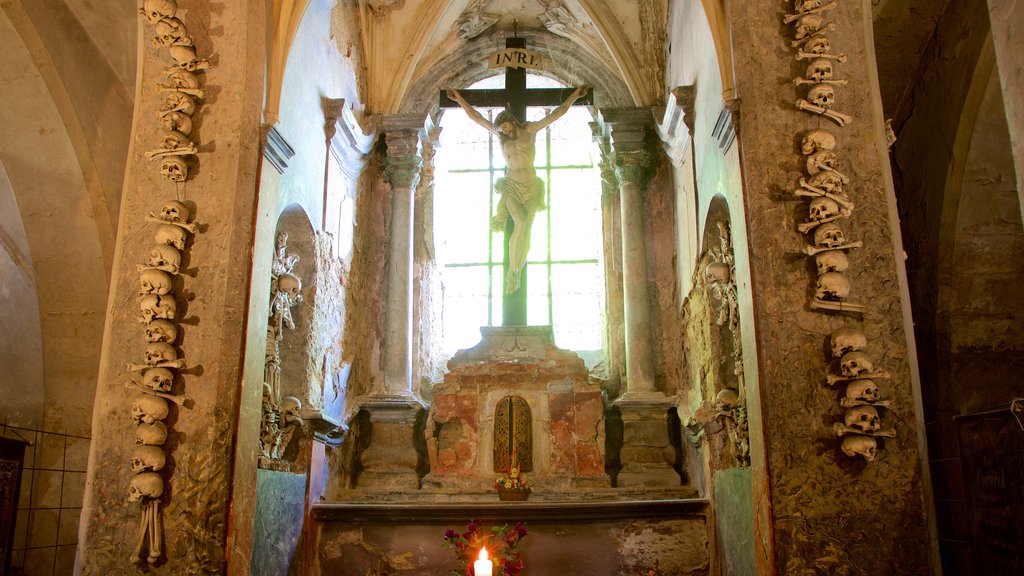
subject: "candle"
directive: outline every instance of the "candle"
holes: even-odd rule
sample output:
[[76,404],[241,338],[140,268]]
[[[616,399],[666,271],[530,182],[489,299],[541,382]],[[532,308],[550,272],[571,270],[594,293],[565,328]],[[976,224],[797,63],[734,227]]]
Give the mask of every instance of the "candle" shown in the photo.
[[476,560],[474,563],[474,572],[475,576],[492,576],[493,570],[493,565],[492,561],[488,559],[488,554],[485,547],[481,549],[477,562]]

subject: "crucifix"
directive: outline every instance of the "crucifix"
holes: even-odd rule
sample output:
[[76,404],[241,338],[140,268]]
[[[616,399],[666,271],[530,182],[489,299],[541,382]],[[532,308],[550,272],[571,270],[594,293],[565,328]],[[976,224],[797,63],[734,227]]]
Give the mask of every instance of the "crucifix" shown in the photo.
[[[502,194],[491,227],[504,227],[503,268],[506,279],[503,300],[502,326],[521,326],[527,324],[527,280],[525,261],[529,246],[529,234],[535,212],[544,209],[545,189],[533,168],[535,135],[566,112],[571,105],[592,105],[592,94],[585,87],[560,89],[526,89],[526,66],[529,62],[523,38],[506,38],[506,51],[498,54],[499,64],[506,66],[505,88],[489,90],[441,90],[440,107],[445,108],[462,107],[473,120],[498,136],[508,169],[505,176],[495,183],[495,190]],[[556,110],[540,121],[526,123],[527,106],[559,106]],[[505,107],[492,124],[472,107]]]

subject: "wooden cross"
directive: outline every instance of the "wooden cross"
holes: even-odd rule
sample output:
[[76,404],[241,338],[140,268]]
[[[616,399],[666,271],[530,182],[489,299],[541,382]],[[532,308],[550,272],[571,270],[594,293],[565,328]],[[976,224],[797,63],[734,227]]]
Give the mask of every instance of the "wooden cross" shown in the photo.
[[[504,89],[460,90],[459,93],[474,107],[505,107],[522,123],[526,123],[526,110],[528,106],[538,106],[547,107],[558,106],[572,95],[574,88],[566,88],[526,89],[526,68],[506,67],[505,84]],[[513,294],[503,294],[503,303],[502,326],[521,326],[527,324],[527,265],[520,271],[520,286]],[[514,225],[511,216],[506,221],[503,246],[503,277],[507,276],[509,264],[509,242]],[[440,91],[440,108],[459,108],[458,103],[448,98],[444,90]],[[525,48],[524,38],[506,38],[506,48]],[[578,99],[573,105],[590,105],[593,101],[593,90],[588,90],[587,94]]]

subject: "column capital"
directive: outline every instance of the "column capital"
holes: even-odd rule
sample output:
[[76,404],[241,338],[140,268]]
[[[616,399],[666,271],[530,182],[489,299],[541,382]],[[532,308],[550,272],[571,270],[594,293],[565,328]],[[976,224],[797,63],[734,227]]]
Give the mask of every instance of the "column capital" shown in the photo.
[[414,189],[418,183],[420,171],[422,167],[422,153],[423,141],[427,139],[433,128],[433,124],[429,116],[413,114],[375,116],[374,123],[378,131],[382,133],[387,149],[385,157],[385,177],[394,189]]
[[656,158],[652,142],[655,131],[654,110],[649,107],[630,107],[601,109],[597,119],[604,150],[610,157],[619,185],[632,184],[644,185]]
[[346,105],[346,99],[325,99],[323,103],[325,119],[325,135],[331,154],[338,162],[341,169],[351,179],[356,179],[366,163],[368,155],[377,136],[377,131],[370,122],[370,131],[366,132],[355,117],[350,107]]

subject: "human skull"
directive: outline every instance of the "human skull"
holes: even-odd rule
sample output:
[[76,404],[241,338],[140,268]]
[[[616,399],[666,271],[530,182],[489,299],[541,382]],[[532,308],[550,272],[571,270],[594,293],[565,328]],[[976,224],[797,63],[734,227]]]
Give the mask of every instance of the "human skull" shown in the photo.
[[151,25],[156,25],[162,18],[172,18],[175,14],[177,10],[176,0],[145,0],[141,12],[146,18]]
[[813,54],[827,54],[831,52],[832,48],[830,40],[825,35],[816,34],[807,40],[804,46],[804,51]]
[[168,273],[160,270],[152,269],[145,269],[140,274],[140,295],[154,294],[159,295],[164,295],[169,293],[172,288],[172,278]]
[[177,338],[178,328],[176,324],[165,319],[156,319],[149,323],[145,328],[145,337],[148,342],[164,342],[173,344]]
[[834,76],[833,62],[826,58],[817,58],[810,61],[806,70],[805,76],[808,80],[812,80],[816,82],[821,82],[825,80],[832,80]]
[[800,40],[811,36],[827,27],[828,23],[824,18],[816,14],[807,14],[795,20],[795,39]]
[[836,136],[831,132],[824,129],[812,129],[803,138],[801,142],[801,152],[805,155],[810,155],[823,150],[834,150],[836,146]]
[[137,396],[133,401],[131,409],[132,420],[137,424],[152,424],[158,421],[164,420],[169,414],[169,406],[167,400],[153,395],[142,393]]
[[833,222],[820,225],[816,228],[813,236],[815,245],[822,248],[836,248],[846,243],[845,235],[839,225]]
[[200,84],[198,76],[194,73],[190,71],[181,69],[173,69],[167,76],[172,86],[177,88],[198,89]]
[[164,244],[157,244],[152,247],[149,258],[147,261],[147,265],[175,274],[178,272],[181,262],[181,255],[179,251],[172,246]]
[[169,112],[174,111],[182,113],[190,117],[194,115],[196,108],[195,100],[189,95],[182,92],[168,92],[160,106],[161,112]]
[[811,177],[809,181],[810,185],[825,192],[838,195],[844,195],[843,185],[841,177],[832,171],[821,171]]
[[831,352],[833,358],[839,358],[848,352],[861,351],[865,349],[867,345],[867,339],[863,332],[857,328],[849,326],[844,326],[833,331],[830,336]]
[[[175,319],[176,313],[176,300],[167,295],[163,296],[152,294],[142,298],[140,306],[144,322],[151,323],[156,319],[171,320]],[[149,338],[148,328],[147,330],[147,338]]]
[[835,102],[835,92],[832,86],[825,84],[818,84],[813,86],[809,89],[807,99],[814,104],[827,110],[831,109]]
[[148,500],[158,498],[162,495],[164,487],[163,479],[158,473],[152,472],[144,472],[133,477],[131,481],[128,502],[139,502],[144,498]]
[[298,422],[302,420],[300,413],[302,405],[301,401],[297,398],[290,396],[282,398],[281,407],[282,419],[286,424]]
[[728,283],[731,279],[731,270],[728,264],[723,262],[710,262],[705,269],[705,277],[709,283]]
[[192,71],[200,68],[200,61],[197,56],[195,49],[193,45],[179,42],[168,47],[169,53],[178,65],[187,70]]
[[846,410],[845,416],[845,423],[847,427],[856,429],[862,432],[872,432],[877,431],[880,427],[880,418],[876,409],[872,406],[857,406]]
[[155,35],[154,40],[157,45],[169,46],[178,42],[183,42],[190,43],[193,41],[188,36],[187,30],[183,23],[180,19],[172,17],[164,17],[154,24]]
[[818,277],[816,284],[816,299],[824,301],[839,301],[844,299],[849,295],[850,289],[850,284],[846,276],[838,272],[828,272]]
[[162,160],[160,173],[166,179],[172,182],[184,182],[188,176],[188,169],[186,161],[181,156],[165,156]]
[[187,136],[192,132],[192,119],[187,115],[178,111],[170,111],[163,114],[160,119],[161,126],[166,130],[175,130]]
[[182,203],[176,200],[170,200],[165,203],[159,214],[159,218],[168,222],[187,223],[191,215],[190,210]]
[[160,470],[166,465],[166,455],[161,447],[155,446],[137,446],[133,451],[131,462],[132,471],[137,474],[145,472],[155,472]]
[[727,388],[720,391],[716,396],[716,409],[721,412],[732,408],[739,402],[738,390],[731,388]]
[[838,155],[834,151],[828,150],[821,150],[808,155],[806,162],[806,168],[809,175],[814,176],[823,171],[826,171],[824,167],[836,169],[839,163]]
[[827,250],[816,254],[815,259],[817,270],[819,276],[828,272],[845,272],[849,267],[849,260],[845,252],[838,250]]
[[818,8],[821,7],[825,0],[795,0],[794,4],[795,10],[799,13],[805,13]]
[[161,224],[157,230],[154,238],[156,243],[171,246],[180,251],[183,250],[187,239],[187,234],[185,230],[180,227],[168,224]]
[[858,379],[847,384],[845,398],[850,401],[861,401],[873,403],[880,401],[880,393],[877,385],[873,380],[867,379]]
[[809,218],[813,221],[819,222],[839,215],[840,211],[838,203],[831,199],[826,197],[818,197],[811,200],[809,204]]
[[293,301],[298,299],[301,289],[301,279],[293,274],[287,273],[282,273],[278,279],[278,290],[286,293],[291,297]]
[[843,355],[840,360],[840,370],[843,375],[849,377],[856,377],[865,374],[871,373],[874,369],[874,365],[872,360],[869,355],[861,351],[852,351]]
[[178,356],[177,352],[172,344],[162,342],[148,343],[145,353],[145,363],[151,366],[163,363],[170,362],[177,360]]
[[167,429],[163,422],[155,421],[149,425],[144,423],[139,425],[136,430],[136,437],[135,441],[137,445],[159,446],[164,444],[167,438]]
[[166,368],[157,367],[146,370],[143,377],[143,384],[148,387],[156,391],[165,393],[170,392],[173,384],[174,375],[172,371]]
[[179,148],[187,148],[193,144],[187,136],[182,133],[175,131],[166,131],[163,135],[162,147],[168,150],[173,150]]
[[877,443],[875,438],[869,436],[853,435],[849,435],[843,438],[841,445],[842,452],[847,456],[852,457],[859,455],[869,462],[874,461],[877,455]]

